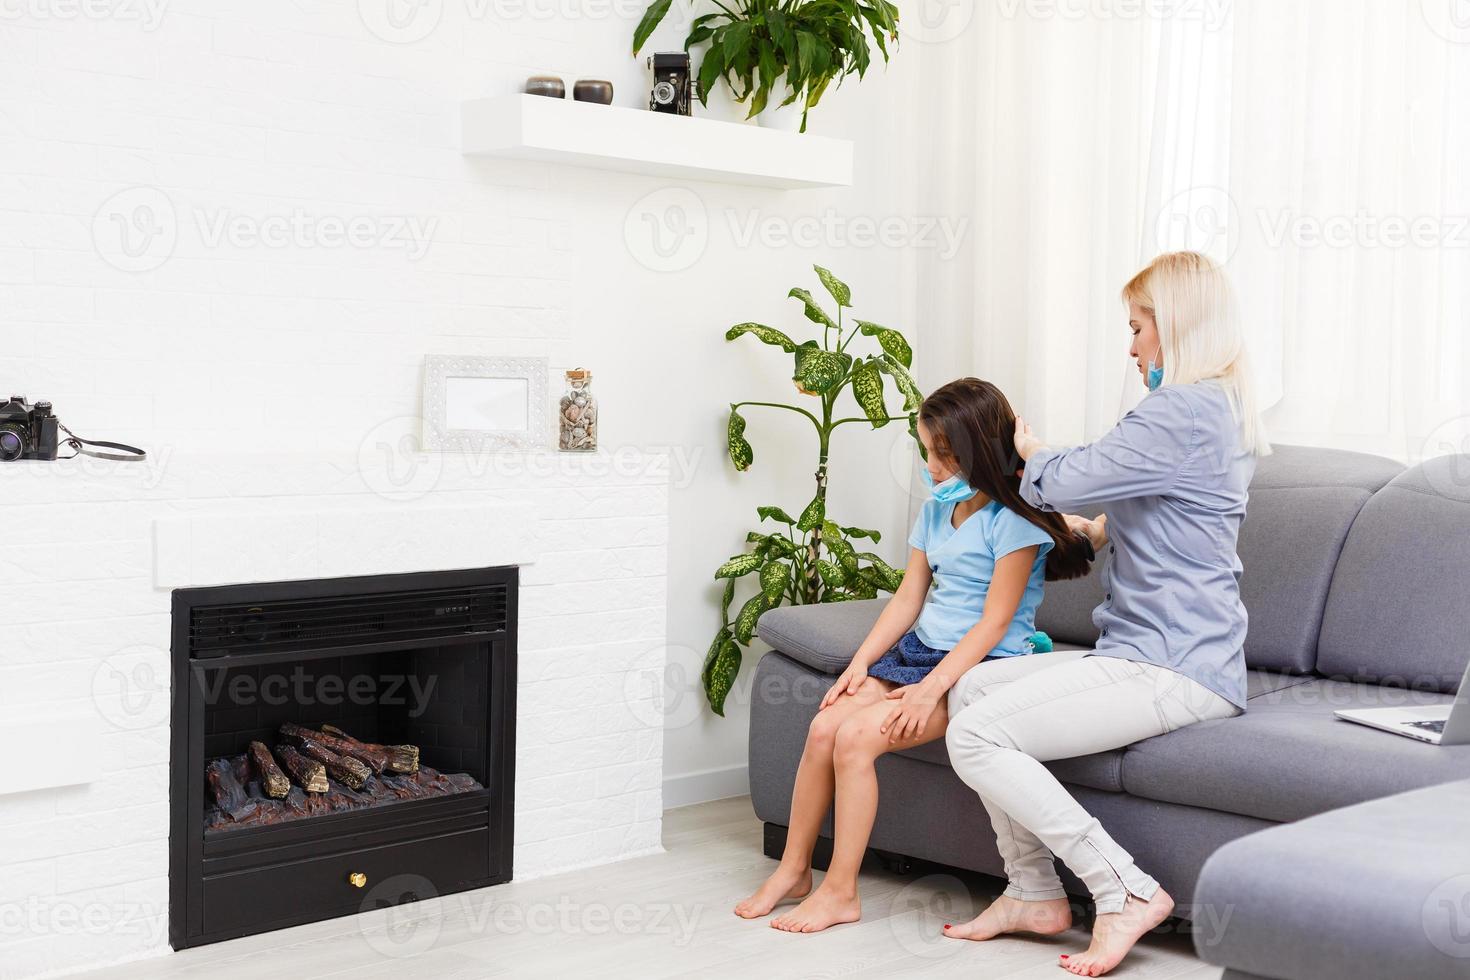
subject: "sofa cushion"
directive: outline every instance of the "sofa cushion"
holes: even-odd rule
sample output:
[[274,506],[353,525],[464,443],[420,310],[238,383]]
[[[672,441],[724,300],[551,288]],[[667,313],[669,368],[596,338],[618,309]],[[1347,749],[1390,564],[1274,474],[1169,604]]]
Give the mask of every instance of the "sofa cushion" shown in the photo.
[[1246,712],[1238,717],[1203,722],[1129,746],[1123,757],[1122,780],[1125,791],[1149,799],[1210,808],[1276,821],[1297,820],[1338,807],[1466,776],[1470,771],[1470,746],[1435,746],[1335,718],[1336,709],[1446,704],[1453,700],[1446,695],[1312,677],[1292,686],[1250,698]]
[[763,641],[800,663],[826,673],[839,673],[847,667],[857,649],[868,635],[887,602],[887,596],[875,599],[781,607],[767,611],[758,620],[757,634]]
[[1470,935],[1464,927],[1470,908],[1470,882],[1462,872],[1470,866],[1470,836],[1464,833],[1466,814],[1470,809],[1469,779],[1379,799],[1255,833],[1224,844],[1206,861],[1193,896],[1195,950],[1208,963],[1229,968],[1226,977],[1252,975],[1310,980],[1376,980],[1387,977],[1411,977],[1415,980],[1463,980],[1470,972]]
[[[1346,451],[1281,445],[1258,463],[1237,548],[1243,565],[1242,598],[1250,617],[1244,655],[1250,668],[1310,674],[1315,667],[1318,634],[1334,568],[1350,526],[1370,496],[1404,469],[1399,463],[1380,457]],[[1036,624],[1060,642],[1091,644],[1097,639],[1091,611],[1104,599],[1101,569],[1097,566],[1083,579],[1048,583]]]
[[1332,582],[1323,623],[1316,666],[1321,674],[1447,692],[1456,691],[1470,655],[1470,610],[1465,583],[1470,582],[1470,455],[1438,457],[1402,473],[1365,504],[1347,539]]

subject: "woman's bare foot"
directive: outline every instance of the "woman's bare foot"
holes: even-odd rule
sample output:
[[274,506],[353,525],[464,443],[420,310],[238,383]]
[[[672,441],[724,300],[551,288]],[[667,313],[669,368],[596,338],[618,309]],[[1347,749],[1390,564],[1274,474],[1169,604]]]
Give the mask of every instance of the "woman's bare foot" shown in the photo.
[[793,910],[773,920],[771,924],[772,928],[790,932],[809,933],[817,932],[837,924],[857,921],[861,914],[860,904],[856,891],[841,894],[836,887],[828,887],[825,879],[823,884]]
[[1125,907],[1121,912],[1098,915],[1095,920],[1090,947],[1084,953],[1063,957],[1058,964],[1078,976],[1097,977],[1106,974],[1119,964],[1140,938],[1163,922],[1174,909],[1174,900],[1160,887],[1151,899],[1146,902],[1132,895],[1127,896]]
[[782,863],[767,879],[759,889],[749,897],[736,905],[734,909],[735,914],[748,919],[768,915],[776,905],[787,898],[796,899],[806,896],[811,891],[813,876],[810,868],[800,869],[789,869]]
[[1070,928],[1072,921],[1070,900],[1063,898],[1040,901],[1024,901],[1002,894],[978,916],[966,924],[944,926],[944,935],[952,938],[985,941],[1000,935],[1019,932],[1053,936]]

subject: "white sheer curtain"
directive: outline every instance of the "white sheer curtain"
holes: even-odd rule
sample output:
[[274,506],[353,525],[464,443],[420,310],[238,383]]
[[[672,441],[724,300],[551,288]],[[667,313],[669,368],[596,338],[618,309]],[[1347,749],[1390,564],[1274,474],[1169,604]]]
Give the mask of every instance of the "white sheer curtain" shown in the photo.
[[1276,402],[1266,418],[1275,440],[1366,449],[1410,461],[1450,451],[1469,452],[1470,374],[1470,140],[1470,9],[1456,0],[1295,0],[1288,4],[1252,0],[1236,3],[1229,188],[1233,209],[1230,268],[1255,327],[1263,383]]
[[1470,18],[1456,18],[1458,0],[1245,0],[1167,4],[1029,4],[1024,0],[959,0],[933,8],[965,19],[962,29],[933,30],[922,6],[904,9],[913,28],[900,57],[923,60],[902,76],[910,152],[911,207],[920,214],[970,217],[965,249],[948,261],[930,252],[914,260],[918,366],[927,385],[969,372],[996,381],[1049,441],[1095,438],[1141,393],[1126,364],[1126,335],[1116,292],[1129,275],[1160,250],[1193,247],[1226,261],[1241,295],[1271,434],[1278,441],[1356,447],[1409,460],[1453,449],[1470,452],[1470,185],[1465,161],[1470,160]]
[[[1117,295],[1124,282],[1160,249],[1188,245],[1197,209],[1192,188],[1223,186],[1224,129],[1228,107],[1216,79],[1229,54],[1228,24],[1207,19],[1198,3],[1177,17],[1066,16],[1067,5],[980,0],[944,8],[970,18],[958,35],[929,45],[922,30],[907,39],[903,57],[923,58],[922,68],[905,74],[906,100],[928,123],[929,137],[913,144],[913,206],[918,213],[970,217],[969,235],[961,252],[948,261],[931,254],[919,261],[913,319],[919,325],[918,370],[927,385],[970,373],[995,381],[1048,440],[1072,443],[1097,436],[1114,424],[1123,406],[1143,393],[1128,363],[1126,321]],[[1197,139],[1200,131],[1222,134],[1218,140]],[[922,6],[903,15],[922,18]]]

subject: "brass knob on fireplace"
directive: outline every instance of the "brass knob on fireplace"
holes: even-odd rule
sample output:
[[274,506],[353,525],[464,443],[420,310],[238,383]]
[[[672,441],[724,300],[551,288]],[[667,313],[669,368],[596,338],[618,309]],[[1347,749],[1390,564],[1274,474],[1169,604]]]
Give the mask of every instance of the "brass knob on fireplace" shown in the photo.
[[354,872],[349,875],[348,880],[351,885],[359,889],[364,887],[367,883],[367,877],[364,873],[358,872]]

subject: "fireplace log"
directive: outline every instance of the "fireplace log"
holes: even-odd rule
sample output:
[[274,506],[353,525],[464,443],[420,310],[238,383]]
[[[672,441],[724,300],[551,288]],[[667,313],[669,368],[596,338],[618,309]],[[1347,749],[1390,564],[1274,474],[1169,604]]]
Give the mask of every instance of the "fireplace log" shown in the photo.
[[321,732],[306,730],[307,735],[313,738],[337,754],[352,757],[368,765],[376,775],[381,775],[390,765],[390,753],[388,747],[362,742],[343,733],[333,726],[323,724]]
[[243,818],[253,811],[257,805],[250,798],[237,776],[232,761],[228,759],[216,759],[206,766],[206,780],[214,799],[220,810],[234,820]]
[[308,758],[292,746],[279,744],[275,749],[275,755],[279,758],[282,765],[296,783],[309,794],[326,793],[329,789],[325,766],[319,761]]
[[289,793],[290,781],[281,770],[272,756],[269,749],[261,741],[252,741],[249,745],[249,754],[257,777],[266,795],[274,799],[282,799]]
[[352,789],[357,790],[363,787],[372,774],[371,768],[361,761],[351,757],[336,754],[314,738],[300,737],[298,743],[301,753],[324,764],[328,775]]
[[[323,732],[359,746],[373,753],[382,753],[385,762],[384,769],[374,765],[375,771],[381,774],[385,769],[390,772],[403,773],[417,772],[419,765],[419,747],[414,745],[386,745],[361,742],[335,726],[322,725]],[[349,754],[362,758],[354,751],[349,750]]]

